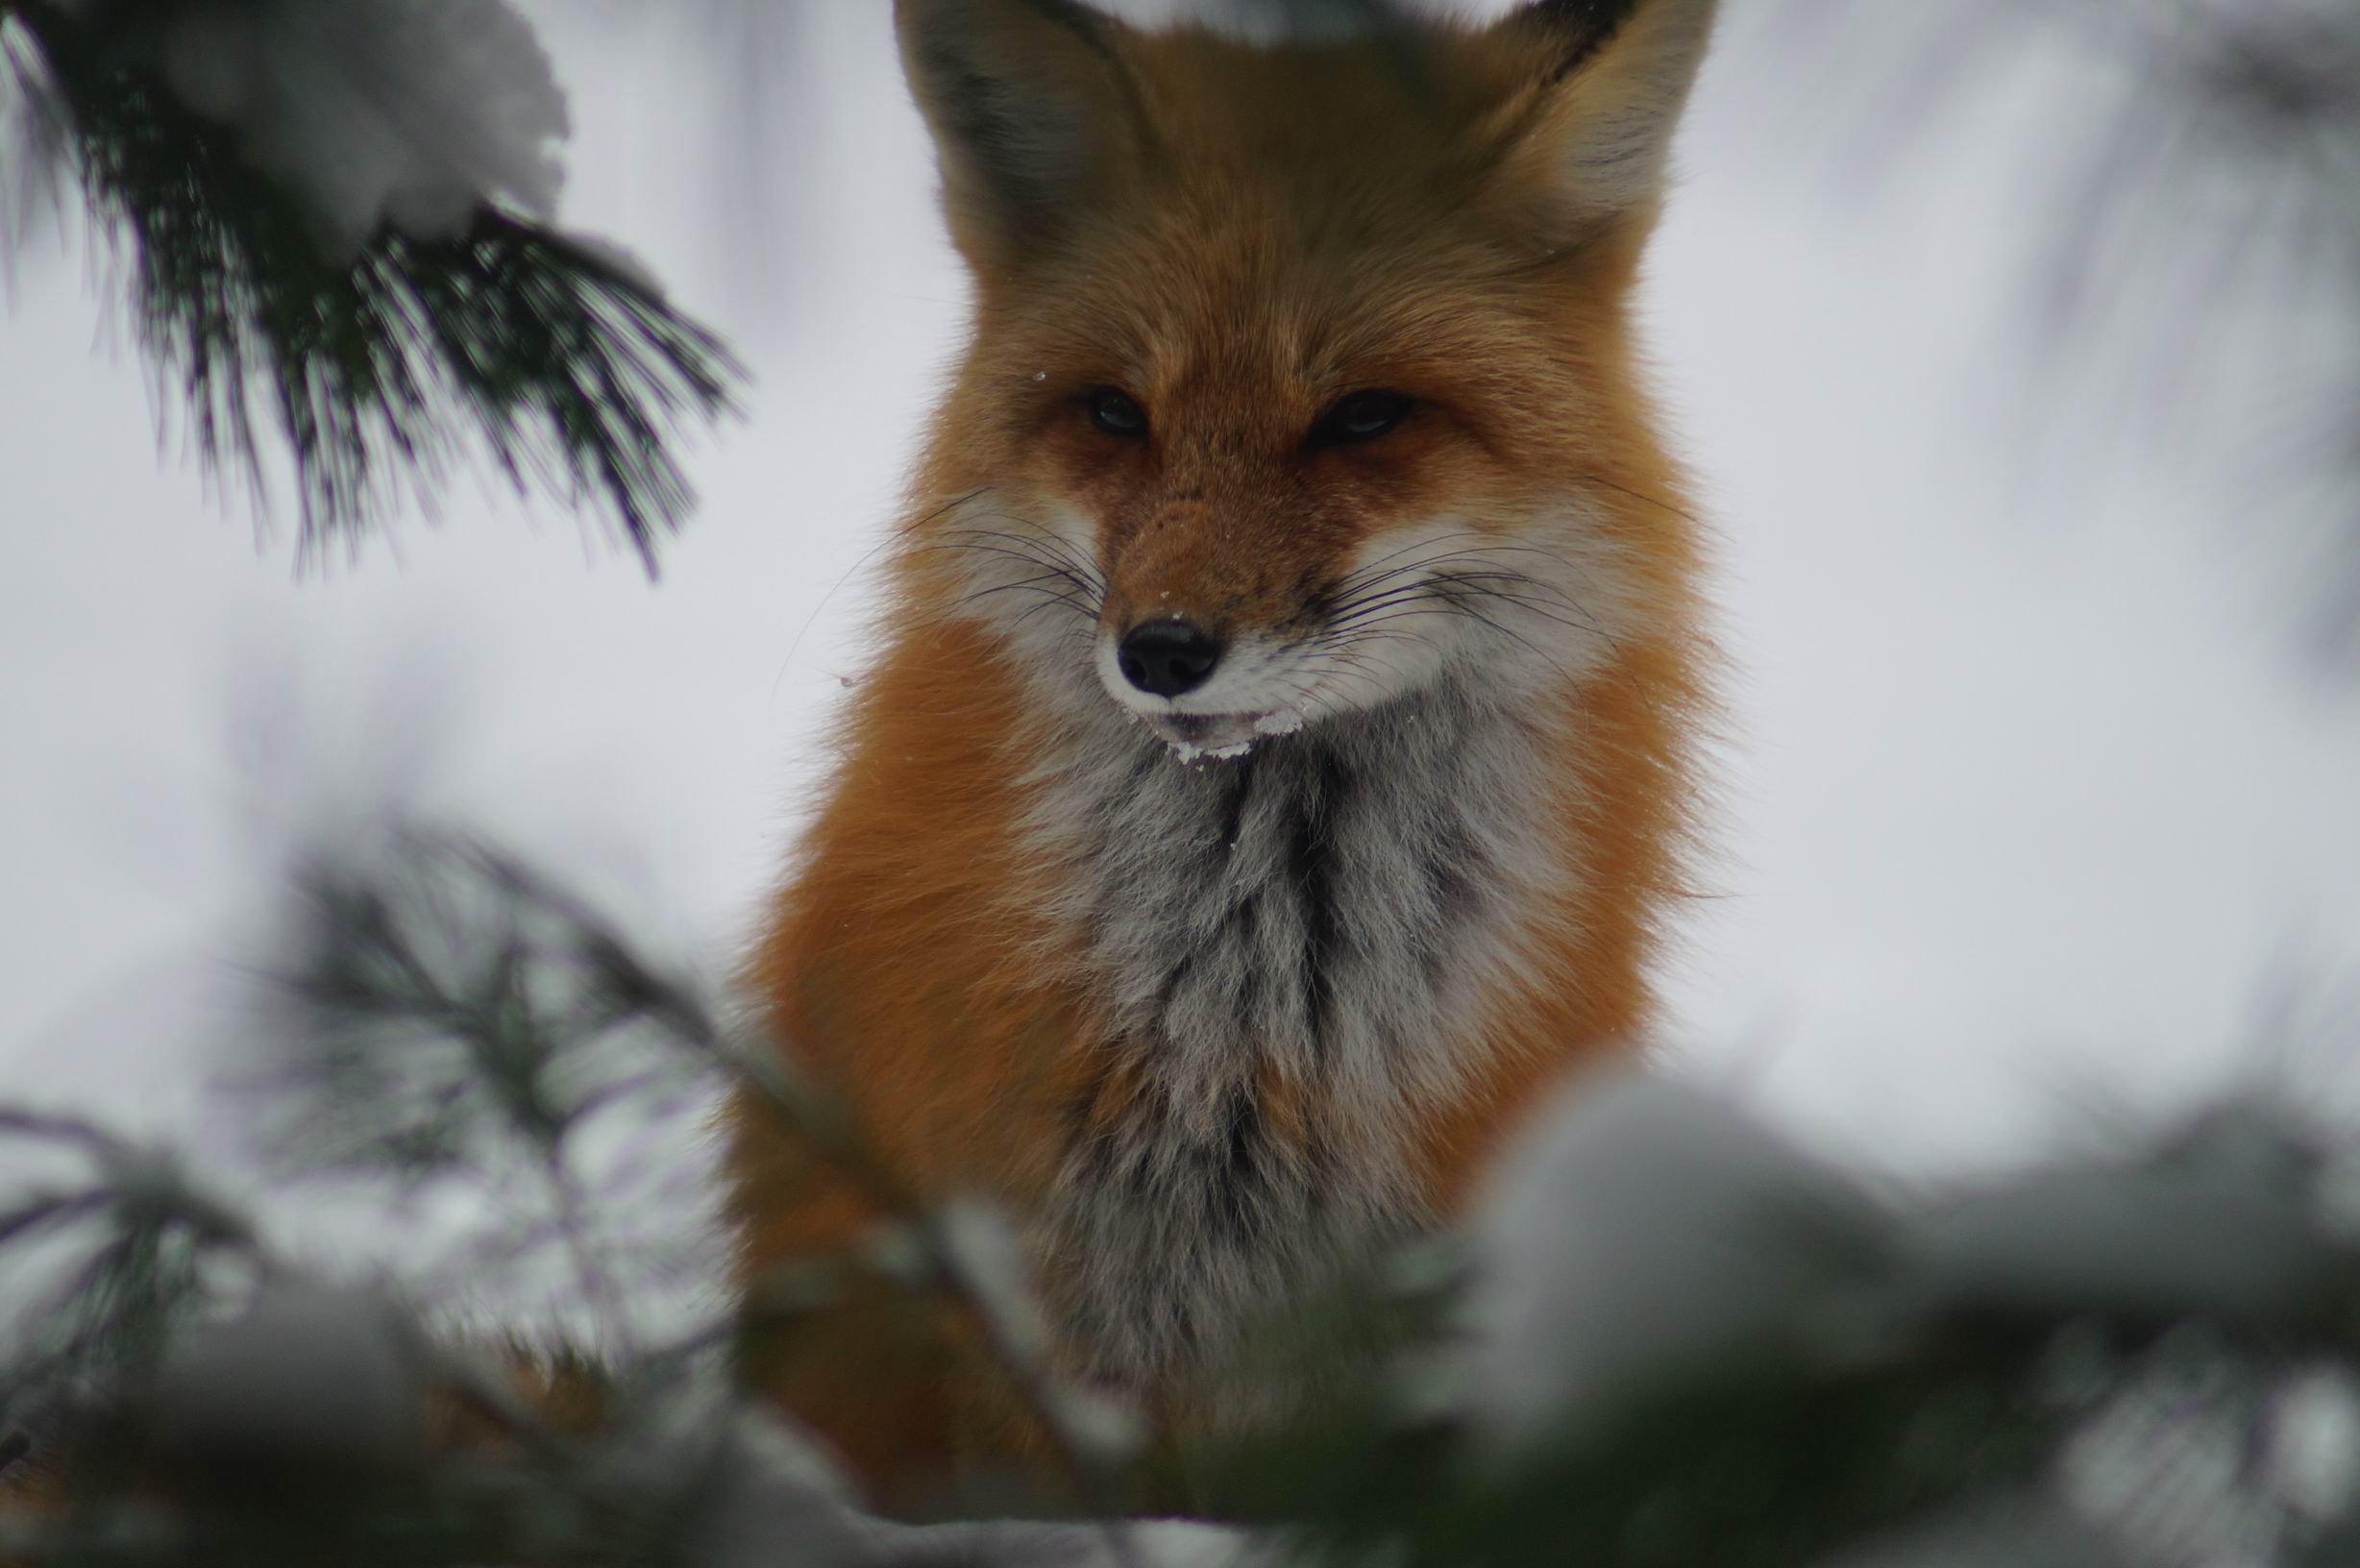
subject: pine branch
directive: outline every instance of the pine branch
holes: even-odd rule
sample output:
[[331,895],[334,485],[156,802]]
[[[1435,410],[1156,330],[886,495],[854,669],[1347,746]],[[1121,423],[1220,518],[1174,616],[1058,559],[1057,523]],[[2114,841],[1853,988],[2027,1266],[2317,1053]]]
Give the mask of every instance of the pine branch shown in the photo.
[[163,402],[185,401],[194,445],[210,471],[233,468],[261,505],[266,460],[253,403],[258,395],[291,456],[299,496],[302,550],[356,542],[408,496],[430,508],[466,456],[479,449],[521,495],[537,488],[603,516],[654,573],[658,547],[689,515],[695,496],[672,448],[681,425],[732,415],[745,372],[718,337],[671,306],[653,284],[609,251],[482,204],[462,235],[423,240],[383,226],[355,256],[338,255],[299,197],[242,155],[236,133],[187,110],[155,74],[111,49],[100,29],[37,0],[0,13],[7,53],[37,118],[37,134],[76,175],[96,224],[126,262],[132,321]]
[[[51,1389],[100,1390],[98,1451],[120,1458],[72,1516],[30,1530],[0,1506],[0,1557],[35,1565],[252,1559],[582,1562],[1153,1565],[1169,1546],[1231,1567],[1275,1560],[1469,1568],[1551,1561],[1694,1568],[2182,1568],[2219,1560],[2304,1568],[2347,1560],[2360,1512],[2360,1243],[2349,1229],[2350,1140],[2271,1108],[2233,1105],[2145,1145],[1950,1194],[1876,1192],[1716,1098],[1647,1077],[1581,1087],[1457,1234],[1338,1282],[1251,1340],[1229,1386],[1252,1388],[1257,1365],[1324,1394],[1299,1421],[1200,1438],[1175,1481],[1256,1532],[1167,1536],[1151,1526],[884,1528],[861,1517],[792,1432],[728,1388],[717,1353],[748,1326],[792,1334],[812,1294],[854,1276],[965,1310],[1110,1522],[1142,1481],[1140,1458],[1064,1381],[1012,1235],[984,1212],[911,1190],[826,1098],[587,903],[505,856],[461,839],[414,833],[309,870],[268,1065],[240,1087],[281,1099],[313,1172],[375,1173],[399,1189],[440,1172],[503,1189],[536,1169],[560,1192],[547,1245],[638,1264],[603,1213],[624,1196],[582,1153],[602,1123],[694,1075],[751,1090],[865,1187],[884,1220],[818,1276],[776,1279],[662,1347],[614,1335],[596,1399],[561,1417],[496,1357],[434,1342],[381,1292],[319,1282],[158,1155],[85,1121],[0,1109],[0,1142],[36,1145],[75,1173],[0,1212],[0,1274],[62,1237],[46,1337],[0,1368]],[[621,1268],[582,1288],[627,1296],[649,1282]],[[417,1441],[419,1409],[448,1410],[440,1437]]]
[[[383,1297],[330,1286],[257,1244],[259,1286],[192,1276],[159,1336],[170,1354],[110,1369],[86,1398],[63,1461],[85,1504],[63,1519],[30,1522],[0,1505],[0,1557],[37,1566],[105,1559],[133,1565],[298,1555],[323,1560],[747,1563],[1074,1563],[1079,1568],[1141,1568],[1128,1525],[894,1531],[856,1518],[837,1481],[771,1418],[716,1386],[710,1352],[744,1321],[733,1309],[679,1345],[644,1353],[622,1335],[600,1369],[601,1407],[579,1432],[557,1424],[511,1386],[516,1368],[441,1347],[380,1311]],[[536,1165],[585,1204],[615,1195],[582,1185],[577,1148],[597,1120],[663,1092],[684,1067],[718,1075],[768,1057],[746,1050],[693,987],[653,966],[590,907],[505,857],[460,837],[392,834],[379,857],[315,862],[306,872],[267,1057],[239,1081],[243,1094],[276,1096],[297,1171],[378,1174],[404,1188],[437,1170],[478,1174],[490,1184]],[[882,1273],[921,1301],[945,1294],[969,1306],[1083,1473],[1100,1476],[1119,1457],[1105,1423],[1081,1420],[1088,1402],[1053,1379],[1008,1237],[969,1208],[937,1211],[890,1187],[892,1215],[847,1267],[877,1266],[899,1247],[917,1262]],[[97,1125],[0,1109],[0,1135],[35,1139],[89,1160],[101,1175],[66,1198],[111,1213],[123,1201],[111,1170],[142,1189],[150,1158]],[[848,1163],[873,1167],[838,1111],[789,1073],[750,1067]],[[415,1411],[443,1406],[481,1437],[417,1446]],[[553,1241],[571,1252],[598,1248],[594,1225],[560,1224]],[[352,1433],[339,1426],[359,1384],[381,1390]],[[76,1367],[96,1368],[107,1340],[85,1337]],[[331,1451],[344,1467],[328,1486],[318,1467]],[[222,1236],[251,1236],[252,1225],[216,1220]],[[32,1363],[0,1360],[0,1384]],[[0,1259],[22,1239],[0,1231]]]
[[[317,864],[305,875],[307,942],[286,986],[305,1016],[287,1034],[305,1044],[294,1074],[316,1083],[295,1122],[315,1147],[324,1139],[359,1163],[455,1158],[459,1149],[504,1139],[535,1147],[562,1198],[573,1183],[561,1150],[573,1128],[624,1092],[637,1095],[685,1063],[753,1094],[855,1184],[884,1216],[854,1267],[892,1266],[912,1293],[946,1297],[971,1318],[1020,1399],[1038,1420],[1080,1496],[1110,1511],[1121,1504],[1143,1437],[1129,1411],[1072,1384],[1056,1370],[1013,1234],[986,1205],[930,1202],[874,1152],[840,1104],[763,1041],[725,1027],[692,987],[657,971],[593,907],[507,856],[463,840],[413,830],[399,835],[394,876],[348,864]],[[774,1299],[760,1287],[727,1333],[762,1326],[764,1300],[800,1301],[807,1281],[788,1281]],[[388,1036],[384,1026],[420,1025],[461,1050],[444,1068],[414,1031]],[[606,1055],[627,1034],[639,1041],[627,1055]],[[594,1302],[612,1291],[596,1280],[585,1290]]]
[[[2243,548],[2265,530],[2297,547],[2289,583],[2308,613],[2278,619],[2345,674],[2360,655],[2360,9],[2334,1],[1955,0],[1902,8],[1873,0],[1788,0],[1778,34],[1812,46],[1790,64],[1827,81],[1831,105],[1856,100],[1844,140],[1849,173],[1875,181],[1917,166],[1900,156],[2002,102],[2013,120],[2038,115],[2036,152],[2007,172],[2029,236],[2013,343],[2023,396],[2044,411],[2039,431],[2067,430],[2074,464],[2089,462],[2093,436],[2123,444],[2098,470],[2194,471],[2223,483],[2223,528]],[[2027,63],[2040,65],[2041,93],[2022,94]]]

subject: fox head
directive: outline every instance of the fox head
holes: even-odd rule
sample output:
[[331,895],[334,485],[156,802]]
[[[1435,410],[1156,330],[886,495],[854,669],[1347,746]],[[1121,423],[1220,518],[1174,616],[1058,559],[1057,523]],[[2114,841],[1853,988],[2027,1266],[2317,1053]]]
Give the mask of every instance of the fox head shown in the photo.
[[1224,752],[1341,714],[1373,710],[1448,678],[1514,695],[1594,669],[1678,598],[1686,535],[1632,359],[1626,302],[1663,185],[1667,145],[1709,34],[1713,0],[1543,0],[1488,26],[1411,18],[1371,3],[1371,24],[1350,38],[1256,45],[1192,27],[1147,33],[1068,0],[896,0],[904,67],[937,141],[949,229],[973,276],[976,326],[922,470],[908,568],[940,611],[994,625],[1056,700],[1119,704],[1186,755]]

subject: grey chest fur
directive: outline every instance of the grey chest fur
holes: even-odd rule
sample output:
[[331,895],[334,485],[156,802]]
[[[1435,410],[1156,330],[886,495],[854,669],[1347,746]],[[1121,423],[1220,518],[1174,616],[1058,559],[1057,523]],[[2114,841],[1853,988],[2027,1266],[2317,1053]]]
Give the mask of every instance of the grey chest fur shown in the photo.
[[1042,849],[1065,863],[1092,985],[1114,1029],[1094,1049],[1097,1088],[1077,1108],[1042,1237],[1069,1330],[1094,1372],[1122,1384],[1161,1384],[1217,1363],[1232,1331],[1289,1285],[1420,1227],[1429,1217],[1406,1164],[1407,1131],[1421,1105],[1448,1092],[1481,1041],[1470,1021],[1487,988],[1512,965],[1507,936],[1519,904],[1557,873],[1536,826],[1537,737],[1448,689],[1270,741],[1238,760],[1184,767],[1148,734],[1120,719],[1083,728],[1046,776],[1036,829]]

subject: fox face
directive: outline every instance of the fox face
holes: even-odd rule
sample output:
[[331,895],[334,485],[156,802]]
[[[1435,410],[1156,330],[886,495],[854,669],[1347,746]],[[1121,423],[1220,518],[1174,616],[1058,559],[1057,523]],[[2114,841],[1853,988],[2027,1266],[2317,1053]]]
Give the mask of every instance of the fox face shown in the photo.
[[1666,143],[1709,29],[1710,0],[1541,3],[1485,29],[1391,15],[1357,38],[1259,47],[1194,29],[1147,34],[1064,0],[900,0],[897,16],[910,79],[938,138],[951,232],[973,274],[978,324],[924,468],[909,570],[942,609],[996,627],[1052,703],[1115,703],[1185,756],[1240,754],[1261,738],[1373,709],[1451,677],[1512,702],[1551,682],[1578,678],[1646,620],[1660,585],[1654,508],[1675,509],[1626,345],[1625,304],[1661,184]]

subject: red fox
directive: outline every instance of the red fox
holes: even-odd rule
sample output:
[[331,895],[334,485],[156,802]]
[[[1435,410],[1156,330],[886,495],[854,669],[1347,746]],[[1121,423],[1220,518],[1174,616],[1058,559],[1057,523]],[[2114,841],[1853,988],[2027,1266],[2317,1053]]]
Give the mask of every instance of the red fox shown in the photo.
[[[834,778],[765,925],[750,974],[784,1051],[844,1098],[877,1155],[923,1195],[981,1194],[1014,1215],[1049,1311],[1065,1372],[1126,1398],[1171,1434],[1219,1431],[1256,1403],[1216,1376],[1244,1324],[1306,1282],[1444,1221],[1521,1111],[1572,1066],[1634,1046],[1650,1016],[1649,963],[1681,877],[1703,687],[1697,532],[1637,371],[1629,297],[1665,182],[1666,148],[1711,28],[1713,0],[1542,0],[1487,26],[1380,12],[1354,36],[1258,45],[1195,27],[1148,32],[1066,0],[897,0],[903,63],[938,146],[946,221],[973,282],[973,335],[933,423],[889,566],[880,648],[842,719]],[[754,1373],[887,1490],[1023,1450],[1023,1424],[945,1363],[878,1350],[855,1320]],[[870,1207],[750,1099],[731,1121],[745,1279],[858,1236]]]

